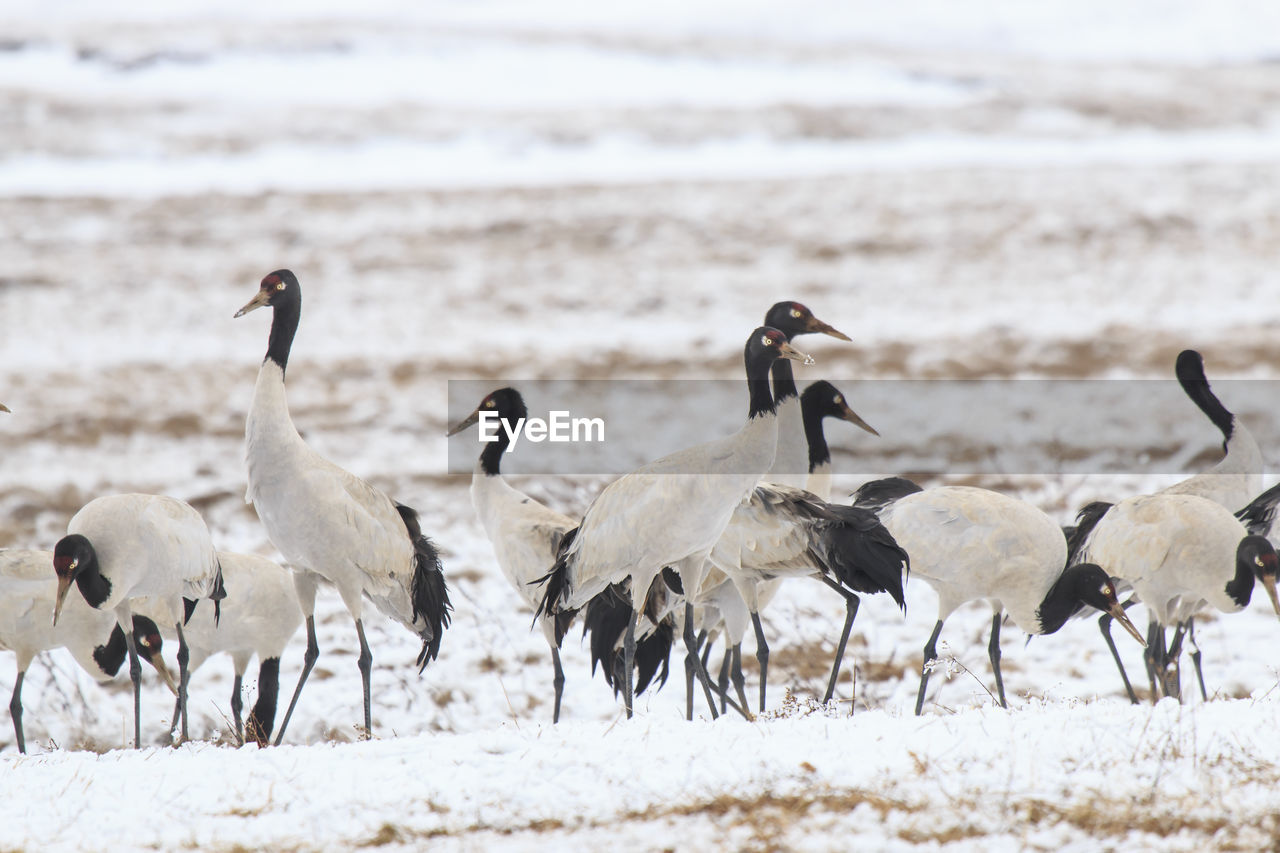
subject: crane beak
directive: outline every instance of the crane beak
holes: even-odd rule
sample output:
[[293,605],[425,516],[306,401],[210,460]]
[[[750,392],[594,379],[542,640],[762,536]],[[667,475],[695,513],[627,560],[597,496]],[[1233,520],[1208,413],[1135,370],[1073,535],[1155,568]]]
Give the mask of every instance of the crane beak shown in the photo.
[[1108,613],[1118,622],[1145,648],[1147,647],[1146,641],[1138,630],[1133,624],[1123,609],[1117,601],[1110,609]]
[[811,365],[816,363],[812,356],[794,349],[788,342],[784,342],[779,345],[779,356],[792,360],[799,361],[806,365]]
[[271,291],[264,289],[260,289],[251,300],[236,312],[233,318],[238,318],[258,308],[268,305],[271,297]]
[[852,341],[849,337],[823,321],[819,320],[815,317],[811,317],[806,326],[805,331],[811,333],[818,333],[825,334],[840,340],[847,341]]
[[177,684],[171,673],[165,664],[162,657],[158,654],[154,656],[146,659],[155,669],[160,678],[176,697],[179,693]]
[[866,422],[845,403],[842,414],[843,419],[878,437],[881,434],[875,429]]
[[449,430],[446,434],[446,437],[450,437],[477,423],[480,416],[480,411],[478,407],[469,416]]
[[53,616],[53,625],[56,626],[67,594],[71,586],[72,580],[69,576],[59,576]]
[[0,404],[0,412],[12,413],[11,412],[11,411],[8,407],[3,404]]
[[1277,593],[1277,582],[1276,575],[1270,574],[1265,574],[1261,576],[1261,581],[1267,591],[1277,615],[1280,616],[1280,598]]

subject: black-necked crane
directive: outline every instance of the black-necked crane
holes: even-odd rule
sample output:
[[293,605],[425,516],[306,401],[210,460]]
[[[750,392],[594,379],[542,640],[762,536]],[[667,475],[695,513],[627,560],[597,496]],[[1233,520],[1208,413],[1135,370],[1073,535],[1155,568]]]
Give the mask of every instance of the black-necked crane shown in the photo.
[[[610,585],[630,579],[633,613],[624,638],[624,698],[628,717],[633,709],[632,671],[634,665],[636,623],[651,585],[665,566],[675,568],[684,591],[698,590],[705,574],[708,555],[729,522],[733,512],[773,464],[778,438],[777,411],[769,384],[769,368],[777,358],[808,359],[790,346],[783,331],[761,326],[752,331],[743,349],[749,396],[748,417],[743,427],[728,437],[680,450],[613,481],[593,500],[576,531],[567,535],[547,581],[539,613],[556,617],[558,638],[563,636],[563,621]],[[712,687],[697,655],[691,602],[686,599],[683,632],[687,654],[693,656],[697,677],[711,703]]]
[[[1127,583],[1151,614],[1147,658],[1153,701],[1161,694],[1179,697],[1178,662],[1183,635],[1190,635],[1192,617],[1209,606],[1226,613],[1237,612],[1249,604],[1256,578],[1272,589],[1276,583],[1277,561],[1275,549],[1265,537],[1252,535],[1234,514],[1218,503],[1198,495],[1160,493],[1129,498],[1111,506],[1091,504],[1092,514],[1080,518],[1084,541],[1075,558],[1096,563],[1114,577]],[[1132,702],[1138,702],[1113,643],[1111,649]],[[1202,696],[1206,696],[1198,648],[1192,653]],[[1174,639],[1165,647],[1165,629],[1175,627]],[[1273,597],[1272,604],[1280,616],[1280,604]]]
[[71,584],[76,583],[80,595],[93,609],[112,610],[126,638],[134,696],[135,747],[140,745],[140,698],[141,668],[133,635],[131,602],[137,598],[151,598],[162,611],[160,621],[173,626],[179,640],[179,665],[178,696],[183,740],[188,738],[186,698],[189,652],[182,626],[201,598],[212,599],[216,619],[225,590],[209,532],[199,513],[186,503],[170,497],[142,494],[125,494],[100,497],[83,506],[69,521],[68,534],[56,544],[51,560],[58,579],[52,620],[56,626]]
[[801,409],[808,456],[808,475],[804,488],[826,502],[830,500],[831,486],[831,454],[826,440],[823,420],[829,417],[845,420],[878,437],[878,432],[850,408],[843,393],[828,381],[819,380],[807,386],[801,396]]
[[[799,397],[808,462],[805,489],[825,501],[829,501],[831,484],[830,450],[825,438],[823,420],[829,416],[846,420],[875,435],[880,435],[849,407],[842,393],[829,382],[820,380],[809,385]],[[730,582],[718,588],[719,611],[725,615],[726,648],[719,681],[722,694],[731,675],[743,703],[741,660],[740,644],[745,628],[735,616],[741,613],[749,622],[753,615],[747,608],[735,586]],[[755,598],[762,609],[776,592],[781,579],[756,583]],[[790,449],[787,455],[792,455],[796,443],[794,429],[784,439],[780,414],[780,453],[785,442]],[[784,368],[789,371],[791,366],[774,365],[774,380],[775,394],[779,393],[779,373]],[[800,312],[802,318],[808,313],[804,306],[796,306],[791,310]],[[781,302],[770,311],[776,312],[788,305]],[[791,375],[788,371],[782,378],[784,385]],[[837,671],[840,664],[839,656],[834,662]],[[825,328],[816,328],[811,331],[825,331]],[[816,325],[825,326],[818,321],[813,321]]]
[[710,561],[731,579],[745,603],[755,631],[760,676],[759,705],[761,712],[765,707],[769,650],[759,613],[761,606],[757,588],[760,583],[791,577],[815,577],[846,599],[846,615],[824,701],[833,696],[843,655],[860,600],[857,593],[888,593],[900,607],[905,607],[903,587],[909,566],[909,556],[872,511],[859,507],[828,504],[804,490],[773,484],[760,484],[736,510],[710,555]]
[[[97,681],[107,682],[116,676],[127,654],[127,641],[113,613],[92,608],[79,596],[73,596],[65,604],[57,625],[51,624],[49,617],[55,606],[57,595],[57,581],[48,573],[54,555],[50,550],[0,550],[0,649],[14,652],[16,657],[16,675],[9,708],[19,751],[26,752],[21,695],[25,675],[34,657],[41,652],[65,647],[79,665]],[[162,641],[155,623],[143,616],[133,615],[133,640],[148,659],[160,652]],[[177,694],[177,687],[162,661],[156,667],[163,681]]]
[[[497,440],[486,443],[474,470],[470,490],[472,504],[493,548],[499,568],[523,601],[536,613],[541,595],[537,581],[545,576],[552,565],[564,536],[577,525],[574,520],[553,510],[508,484],[500,472],[501,460],[509,445],[509,436],[528,413],[522,396],[513,388],[502,388],[488,394],[471,414],[446,434],[452,436],[477,423],[484,416],[496,417],[506,424],[508,429],[497,429]],[[563,694],[564,678],[554,620],[541,617],[539,623],[552,654],[554,699],[553,722],[558,722]]]
[[[801,402],[799,397],[792,366],[788,359],[777,359],[771,368],[774,394],[778,412],[778,444],[773,465],[763,479],[767,482],[801,488],[805,487],[809,469],[809,451],[806,441]],[[805,305],[792,301],[774,303],[765,315],[764,326],[775,328],[784,333],[790,341],[802,334],[823,334],[845,341],[851,340],[848,336],[815,317]]]
[[[1222,433],[1224,458],[1209,470],[1189,477],[1154,494],[1161,495],[1190,495],[1210,500],[1235,513],[1243,521],[1258,527],[1256,517],[1266,512],[1264,496],[1254,497],[1262,487],[1264,462],[1256,441],[1245,425],[1225,407],[1211,389],[1206,376],[1202,356],[1196,350],[1183,350],[1175,361],[1175,374],[1185,393]],[[1201,652],[1194,640],[1194,613],[1201,607],[1190,601],[1186,610],[1190,615],[1178,625],[1175,634],[1176,649],[1148,647],[1145,658],[1153,690],[1157,683],[1156,663],[1163,667],[1173,651],[1180,652],[1182,635],[1186,634],[1192,646],[1191,656],[1203,696],[1205,691],[1201,668]],[[1096,500],[1081,509],[1075,526],[1068,533],[1070,563],[1082,561],[1090,550],[1092,536],[1105,519],[1113,504]],[[1110,617],[1105,614],[1099,620],[1099,628],[1114,658],[1131,701],[1137,703],[1137,698],[1110,635]],[[1163,637],[1163,629],[1152,611],[1148,637]],[[1278,613],[1280,604],[1268,586]],[[1165,684],[1167,673],[1160,673],[1160,684]]]
[[912,575],[930,585],[938,594],[938,619],[926,645],[915,713],[922,713],[931,663],[937,659],[936,644],[946,619],[959,607],[973,600],[986,600],[994,611],[988,652],[1001,705],[1007,707],[1000,666],[1000,627],[1005,613],[1027,634],[1051,634],[1087,605],[1114,616],[1140,643],[1143,639],[1121,608],[1112,579],[1097,565],[1083,564],[1064,569],[1068,550],[1061,528],[1039,509],[1023,501],[990,490],[963,486],[944,486],[922,490],[900,477],[866,484],[855,495],[855,504],[876,510],[882,522],[910,556]]
[[1247,427],[1225,407],[1211,389],[1205,374],[1203,357],[1195,350],[1183,350],[1176,359],[1175,374],[1187,395],[1223,434],[1224,458],[1208,470],[1161,490],[1158,494],[1188,494],[1210,499],[1234,512],[1242,509],[1262,490],[1264,465],[1261,450]]
[[[230,703],[237,737],[242,744],[247,738],[262,746],[269,742],[277,712],[280,659],[285,648],[304,621],[290,572],[271,559],[256,555],[219,551],[218,556],[227,593],[218,621],[206,610],[197,610],[184,627],[190,651],[189,670],[193,673],[211,656],[226,652],[232,659],[234,676]],[[243,718],[243,678],[254,655],[259,659],[257,698],[246,723]],[[146,614],[150,610],[145,601],[137,607]]]
[[[765,482],[735,512],[721,539],[711,553],[711,562],[729,577],[744,602],[755,632],[760,670],[760,711],[765,707],[769,651],[759,614],[761,606],[760,585],[791,577],[815,577],[846,599],[846,616],[824,702],[833,695],[845,646],[859,606],[858,592],[871,593],[887,592],[902,606],[906,556],[871,512],[860,508],[828,505],[810,492]],[[838,415],[874,433],[872,429],[848,407],[839,391],[825,381],[810,386],[801,405],[808,471],[814,470],[813,455],[830,459],[820,421],[829,414]],[[775,396],[782,396],[775,368],[774,382]]]
[[[1243,523],[1250,534],[1264,536],[1274,546],[1280,546],[1280,518],[1277,513],[1277,507],[1280,503],[1280,483],[1266,490],[1242,509],[1235,513],[1237,518]],[[1275,576],[1266,575],[1259,578],[1264,585],[1275,610],[1280,614],[1280,599],[1277,595],[1277,585]]]
[[257,294],[235,314],[237,318],[266,305],[274,309],[268,349],[260,369],[246,423],[247,500],[253,504],[271,540],[293,570],[297,596],[306,620],[307,644],[303,669],[275,741],[280,744],[305,682],[319,655],[314,622],[315,595],[321,581],[335,585],[355,623],[360,649],[357,664],[362,678],[365,737],[372,735],[371,686],[372,654],[365,636],[363,620],[364,599],[420,637],[419,672],[438,654],[451,607],[438,551],[421,530],[416,512],[317,454],[302,440],[291,419],[286,397],[285,373],[301,310],[301,290],[295,274],[282,268],[263,277]]

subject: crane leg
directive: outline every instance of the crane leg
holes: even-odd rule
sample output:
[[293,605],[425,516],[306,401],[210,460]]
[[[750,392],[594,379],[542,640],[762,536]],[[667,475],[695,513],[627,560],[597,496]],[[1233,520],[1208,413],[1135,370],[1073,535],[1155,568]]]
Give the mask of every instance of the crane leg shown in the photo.
[[921,715],[929,676],[929,664],[937,659],[936,644],[943,626],[944,620],[940,618],[936,623],[933,631],[923,650],[923,660],[921,677],[915,710],[915,716]]
[[237,738],[240,743],[244,744],[244,734],[242,718],[243,704],[242,695],[242,676],[236,673],[233,683],[233,690],[231,700],[231,707]]
[[305,683],[319,655],[319,650],[315,632],[314,615],[309,613],[306,618],[307,638],[307,646],[304,658],[304,665],[283,721],[274,742],[276,746],[280,744],[290,721]]
[[760,672],[759,699],[759,711],[764,712],[766,705],[767,677],[769,654],[769,649],[760,618],[757,611],[751,614],[756,640],[756,654]]
[[1190,656],[1193,663],[1199,687],[1202,697],[1202,701],[1207,701],[1207,693],[1201,667],[1201,651],[1195,639],[1194,628],[1194,616],[1187,623],[1188,641],[1191,649]]
[[694,701],[694,685],[695,675],[693,662],[687,655],[684,660],[686,691],[686,720],[691,722],[693,713]]
[[1162,696],[1162,685],[1157,678],[1157,673],[1163,670],[1164,643],[1163,632],[1153,615],[1149,622],[1147,646],[1144,652],[1144,662],[1146,666],[1150,684],[1151,700],[1153,704]]
[[360,652],[357,662],[359,670],[361,674],[363,690],[364,734],[365,739],[371,739],[372,735],[371,706],[371,674],[372,654],[367,642],[361,618],[356,619],[355,623],[360,645]]
[[[129,672],[133,687],[135,719],[135,739],[134,743],[135,749],[140,748],[140,691],[142,671],[133,635],[131,623],[127,628],[123,628],[129,655]],[[132,621],[130,616],[128,622]]]
[[846,616],[840,639],[837,645],[831,674],[827,689],[823,699],[824,703],[831,701],[835,691],[840,668],[850,634],[852,625],[858,611],[860,600],[856,594],[842,587],[837,583],[824,576],[820,579],[846,599]]
[[721,666],[718,675],[718,688],[721,695],[721,712],[724,713],[728,707],[725,701],[728,693],[732,663],[732,659],[733,647],[726,646]]
[[703,689],[713,720],[719,716],[715,706],[714,696],[709,677],[698,656],[694,631],[694,615],[692,603],[686,600],[685,607],[685,618],[683,634],[687,654],[692,661],[697,678]]
[[178,621],[176,625],[179,642],[179,648],[177,657],[180,672],[179,679],[179,693],[178,700],[181,710],[180,714],[181,724],[181,742],[189,741],[187,696],[190,672],[189,668],[190,650],[185,638],[182,623]]
[[740,703],[742,708],[748,707],[748,701],[745,690],[745,678],[742,670],[741,655],[741,646],[739,642],[732,647],[733,659],[731,672],[730,674]]
[[[1132,704],[1138,704],[1138,699],[1125,670],[1110,630],[1113,619],[1109,614],[1103,614],[1098,621],[1099,628],[1118,668],[1127,693]],[[1136,600],[1132,598],[1120,606],[1126,610],[1135,604]]]
[[20,753],[26,754],[24,733],[22,719],[21,689],[25,674],[25,670],[19,670],[16,677],[9,707],[11,718],[14,728],[16,740]]
[[558,648],[553,647],[551,650],[552,654],[554,671],[553,679],[554,697],[553,724],[558,722],[561,710],[563,691],[565,678]]
[[181,708],[181,700],[175,696],[175,703],[170,725],[169,730],[169,736],[172,742],[180,722]]
[[1178,624],[1175,628],[1162,673],[1165,685],[1165,694],[1181,701],[1180,682],[1180,661],[1183,639],[1186,632],[1186,622]]
[[998,696],[1001,707],[1008,709],[1000,666],[1001,655],[1000,642],[1000,633],[1002,614],[997,612],[993,617],[989,648],[989,658],[994,672]]
[[636,648],[636,634],[639,612],[633,608],[624,637],[624,658],[623,687],[625,711],[628,719],[633,716],[634,690],[633,672]]

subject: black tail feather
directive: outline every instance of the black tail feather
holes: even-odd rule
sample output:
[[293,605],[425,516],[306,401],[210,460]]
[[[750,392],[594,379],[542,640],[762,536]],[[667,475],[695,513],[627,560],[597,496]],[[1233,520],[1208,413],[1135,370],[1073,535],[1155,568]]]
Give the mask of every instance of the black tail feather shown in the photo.
[[1265,536],[1269,534],[1277,512],[1277,506],[1280,502],[1280,483],[1263,492],[1255,498],[1245,507],[1234,514],[1244,524],[1250,534]]
[[246,739],[255,741],[261,746],[267,745],[274,726],[278,697],[280,659],[278,657],[261,660],[258,683],[259,696],[246,722]]
[[[220,604],[227,594],[224,583],[222,568],[219,560],[217,564],[216,574],[213,589],[208,598],[214,603],[215,615],[215,627],[220,623]],[[191,618],[189,612],[187,618]]]
[[[585,609],[583,634],[589,637],[593,676],[598,664],[605,679],[616,696],[622,691],[624,680],[624,657],[620,647],[622,638],[633,612],[630,593],[626,584],[613,584],[590,601]],[[637,639],[635,657],[635,691],[638,696],[656,679],[659,687],[665,684],[669,675],[669,661],[674,635],[674,621],[668,616],[659,622],[655,630]]]
[[1081,559],[1085,544],[1096,526],[1113,504],[1100,501],[1096,501],[1088,504],[1079,511],[1074,528],[1067,536],[1068,555],[1066,565],[1073,565]]
[[871,510],[877,513],[890,504],[908,495],[922,491],[921,487],[908,479],[900,477],[890,477],[864,483],[853,495],[853,505]]
[[613,685],[614,657],[615,651],[631,618],[632,610],[630,593],[626,585],[620,583],[611,585],[588,602],[583,615],[583,636],[588,637],[593,676],[598,664],[603,664],[606,681]]
[[[641,638],[637,643],[635,657],[636,674],[635,685],[635,695],[641,695],[657,676],[656,690],[666,684],[669,673],[669,660],[674,638],[674,621],[668,616],[661,621],[653,632]],[[615,697],[623,682],[615,679]],[[618,655],[618,675],[621,675],[622,655]]]
[[535,612],[535,623],[538,618],[552,618],[554,622],[554,637],[558,648],[578,611],[562,609],[562,604],[570,592],[569,577],[568,549],[575,539],[579,528],[574,528],[564,534],[559,547],[556,560],[548,574],[535,580],[534,583],[544,584],[544,594]]
[[452,608],[438,550],[428,537],[422,534],[417,512],[409,507],[397,503],[396,507],[406,527],[414,547],[414,573],[411,588],[411,595],[414,623],[424,622],[426,626],[419,631],[424,643],[416,661],[421,672],[429,662],[437,658],[444,631],[450,624],[450,612]]
[[905,612],[904,583],[909,570],[909,556],[878,519],[873,511],[862,507],[830,504],[826,508],[835,517],[830,521],[817,522],[818,534],[815,545],[819,562],[843,586],[856,592],[869,593],[888,593]]

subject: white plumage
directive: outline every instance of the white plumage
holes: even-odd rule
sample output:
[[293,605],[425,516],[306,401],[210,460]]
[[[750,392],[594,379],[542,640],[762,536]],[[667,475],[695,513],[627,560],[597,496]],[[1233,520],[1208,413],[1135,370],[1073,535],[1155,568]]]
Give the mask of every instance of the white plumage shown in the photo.
[[[37,653],[65,647],[77,663],[97,681],[104,682],[116,677],[124,656],[111,654],[108,647],[117,623],[114,613],[91,608],[80,595],[75,595],[66,601],[57,624],[50,622],[57,595],[57,580],[49,571],[53,564],[53,551],[15,549],[0,551],[0,649],[14,652],[16,659],[16,676],[9,707],[19,750],[26,752],[22,718],[21,689],[26,672]],[[177,692],[169,673],[161,667],[160,676]],[[137,642],[146,642],[143,638],[134,637]]]
[[[611,584],[630,580],[634,612],[641,612],[650,585],[664,567],[672,567],[679,573],[684,590],[696,593],[702,581],[707,557],[735,510],[773,462],[777,438],[777,416],[767,377],[770,362],[779,357],[805,358],[792,349],[781,332],[761,326],[750,335],[744,353],[751,403],[747,424],[731,436],[673,453],[609,484],[588,509],[569,544],[562,549],[546,587],[541,612],[563,617],[581,607]],[[625,697],[628,714],[632,708],[631,668],[634,657],[634,631],[636,619],[633,615],[625,643],[626,681]],[[685,639],[688,654],[696,656],[691,602],[686,601]],[[695,659],[699,679],[710,698],[711,689],[705,672]]]
[[[278,693],[279,664],[283,651],[303,621],[290,572],[272,560],[257,555],[218,552],[227,595],[218,620],[208,608],[198,608],[184,628],[190,651],[189,671],[194,672],[210,657],[223,652],[231,656],[234,675],[231,704],[237,735],[243,740],[247,735],[242,720],[242,682],[252,656],[259,658],[258,699],[248,718],[247,737],[263,745],[267,743],[274,724]],[[135,608],[137,612],[154,617],[151,601],[141,601]]]
[[[492,545],[499,568],[520,597],[533,611],[537,611],[541,593],[538,583],[551,569],[564,536],[577,525],[574,520],[549,508],[508,484],[500,472],[500,460],[509,443],[508,431],[499,429],[497,441],[486,444],[473,473],[470,494],[474,509]],[[487,395],[474,412],[451,430],[448,435],[454,435],[479,421],[481,411],[493,412],[513,429],[519,420],[527,417],[527,409],[520,394],[512,388],[504,388]],[[553,680],[554,697],[553,722],[559,721],[564,680],[554,620],[542,617],[538,621],[552,654],[554,671]]]
[[[735,510],[726,530],[710,554],[709,561],[731,579],[754,626],[760,670],[760,711],[764,711],[769,651],[759,615],[762,604],[757,588],[764,582],[770,585],[770,596],[777,581],[794,577],[811,577],[821,580],[846,599],[846,618],[824,701],[833,696],[844,649],[859,602],[852,589],[869,592],[891,591],[902,605],[902,571],[907,558],[867,510],[825,506],[825,497],[772,481],[757,487]],[[818,466],[825,464],[827,476],[814,482],[829,493],[829,451],[823,434],[822,419],[828,415],[846,419],[875,434],[874,430],[849,408],[839,391],[827,381],[812,383],[798,402],[803,416],[799,424],[784,425],[779,405],[779,453],[787,440],[801,439],[811,481]],[[790,388],[789,402],[797,402],[789,372],[780,379],[778,364],[772,368],[775,397],[783,398],[783,388]],[[725,607],[731,611],[736,605],[725,601]]]
[[379,610],[421,637],[424,645],[417,661],[422,668],[438,653],[442,633],[449,620],[447,590],[435,548],[419,529],[416,513],[313,451],[299,436],[288,410],[284,383],[285,369],[300,317],[301,295],[297,279],[289,270],[279,270],[264,277],[257,295],[236,314],[237,318],[261,306],[273,306],[273,319],[268,350],[260,369],[246,424],[247,500],[253,503],[270,539],[293,569],[298,600],[307,621],[308,645],[302,673],[276,740],[281,741],[307,678],[319,654],[314,627],[314,599],[320,581],[335,585],[356,625],[361,652],[357,660],[362,679],[365,733],[372,735],[370,675],[373,658],[363,628],[363,598],[369,598]]
[[908,481],[895,478],[866,484],[855,496],[855,504],[876,508],[881,521],[910,556],[912,577],[928,583],[938,594],[938,619],[926,648],[915,713],[921,714],[931,661],[936,659],[936,642],[943,624],[953,611],[969,601],[986,600],[993,610],[991,641],[988,649],[1002,706],[1006,704],[1000,670],[999,630],[1005,612],[1028,634],[1052,633],[1085,604],[1112,614],[1141,642],[1141,636],[1120,609],[1111,580],[1096,566],[1081,566],[1064,573],[1067,551],[1062,531],[1044,512],[1024,502],[992,491],[972,487],[944,486],[922,491]]
[[727,527],[709,555],[710,562],[731,579],[745,603],[756,631],[757,655],[761,667],[760,710],[765,706],[768,648],[759,614],[758,584],[784,578],[811,577],[822,581],[846,599],[846,616],[824,702],[833,696],[843,651],[860,602],[855,592],[889,592],[901,607],[903,603],[903,586],[908,557],[868,509],[827,504],[806,491],[773,484],[761,484],[753,490],[748,500],[737,507]]
[[215,612],[224,592],[217,558],[207,527],[197,511],[184,502],[169,497],[141,494],[126,494],[97,498],[81,509],[68,523],[68,534],[56,545],[52,562],[59,579],[53,618],[56,624],[72,581],[88,604],[100,610],[113,610],[129,646],[130,671],[135,693],[135,746],[140,742],[140,723],[137,718],[141,670],[132,636],[131,602],[142,597],[154,598],[162,624],[174,626],[179,638],[179,695],[183,738],[187,738],[186,696],[188,648],[183,638],[184,600],[213,599]]
[[[1274,586],[1277,559],[1274,548],[1262,537],[1250,536],[1242,523],[1219,503],[1196,495],[1162,493],[1128,498],[1108,508],[1094,526],[1076,559],[1096,562],[1112,576],[1127,583],[1152,615],[1152,628],[1148,641],[1148,664],[1154,698],[1159,691],[1178,696],[1177,661],[1182,633],[1191,631],[1190,620],[1209,605],[1223,612],[1237,612],[1249,603],[1256,576],[1269,576]],[[1178,628],[1170,648],[1164,646],[1163,631],[1168,625]],[[1132,701],[1137,700],[1117,655],[1116,659]],[[1203,692],[1198,649],[1192,654]]]

